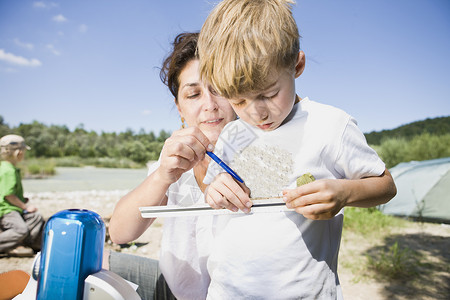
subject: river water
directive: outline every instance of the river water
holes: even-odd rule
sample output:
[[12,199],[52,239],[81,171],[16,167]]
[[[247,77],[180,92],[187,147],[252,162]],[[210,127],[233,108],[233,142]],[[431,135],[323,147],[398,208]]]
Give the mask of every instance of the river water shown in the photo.
[[56,167],[56,175],[43,179],[23,179],[22,183],[25,192],[33,193],[46,192],[61,192],[80,191],[101,190],[105,191],[112,190],[129,190],[134,188],[145,179],[148,170],[146,168],[140,169],[99,168],[91,167],[73,168],[75,167]]

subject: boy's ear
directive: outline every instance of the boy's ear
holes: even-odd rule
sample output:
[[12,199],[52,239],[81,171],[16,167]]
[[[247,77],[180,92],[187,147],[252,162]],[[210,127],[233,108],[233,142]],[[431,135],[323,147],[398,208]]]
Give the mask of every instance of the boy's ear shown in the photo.
[[15,159],[19,159],[18,158],[20,154],[23,150],[19,148],[19,149],[14,150],[14,154],[13,154]]
[[299,51],[297,58],[296,64],[295,67],[295,78],[297,78],[303,73],[305,66],[305,55],[303,51]]

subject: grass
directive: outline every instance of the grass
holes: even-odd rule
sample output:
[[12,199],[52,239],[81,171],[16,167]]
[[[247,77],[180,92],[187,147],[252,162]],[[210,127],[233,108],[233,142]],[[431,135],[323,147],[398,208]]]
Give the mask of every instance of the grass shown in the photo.
[[18,166],[21,170],[24,177],[47,177],[56,174],[55,165],[56,167],[54,160],[50,159],[42,159],[30,158],[20,163]]
[[[411,277],[417,274],[418,268],[422,265],[423,257],[416,251],[400,246],[397,241],[393,243],[379,247],[369,253],[365,253],[359,257],[358,261],[353,260],[344,264],[345,267],[350,268],[358,280],[365,276],[371,276],[380,279],[397,279]],[[378,240],[383,240],[395,229],[405,227],[408,223],[408,221],[387,215],[385,215],[375,208],[346,208],[344,216],[344,236],[355,235],[357,240],[362,242],[373,243]]]
[[91,158],[69,157],[65,157],[61,158],[27,158],[19,164],[19,167],[22,171],[23,176],[27,178],[43,178],[54,175],[56,172],[56,167],[78,167],[91,166],[109,168],[141,168],[145,166],[126,158],[111,158],[107,157],[99,158]]
[[359,208],[349,207],[345,209],[344,220],[344,230],[350,231],[360,235],[363,235],[367,238],[373,238],[382,235],[391,228],[396,227],[402,227],[406,225],[406,221],[401,219],[396,218],[382,213],[376,208]]
[[444,238],[423,233],[408,230],[412,225],[417,228],[417,224],[407,220],[383,214],[375,208],[368,209],[358,208],[345,208],[344,220],[343,240],[348,246],[341,262],[343,267],[351,271],[353,275],[352,283],[356,283],[361,281],[374,280],[386,284],[386,293],[404,295],[408,297],[414,295],[432,295],[439,291],[433,288],[436,284],[443,283],[445,288],[446,277],[449,273],[448,260]]
[[419,274],[422,265],[424,265],[423,256],[419,252],[403,247],[403,248],[399,246],[398,242],[395,242],[392,246],[383,248],[379,250],[371,255],[367,255],[367,267],[375,272],[377,278],[386,280],[387,279],[401,279],[403,280],[414,277]]
[[145,166],[135,162],[129,159],[125,158],[112,158],[108,157],[92,158],[82,158],[73,156],[71,157],[54,158],[57,166],[66,167],[78,167],[91,166],[109,168],[141,168]]

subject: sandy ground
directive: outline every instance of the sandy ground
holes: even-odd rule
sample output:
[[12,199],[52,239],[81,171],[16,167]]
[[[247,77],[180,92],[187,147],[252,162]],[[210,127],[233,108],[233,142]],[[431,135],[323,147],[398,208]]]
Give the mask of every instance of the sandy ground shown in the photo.
[[[450,229],[449,225],[411,223],[411,226],[394,231],[387,236],[380,240],[369,241],[360,237],[345,233],[342,240],[339,263],[339,275],[345,299],[450,299]],[[374,252],[381,247],[392,244],[395,240],[401,245],[419,251],[423,256],[423,273],[411,280],[406,279],[391,281],[380,279],[375,280],[370,274],[363,274],[358,266],[363,266],[367,255]],[[79,208],[88,209],[96,212],[105,219],[111,215],[115,204],[128,190],[109,191],[52,192],[28,193],[24,194],[31,199],[46,219],[55,213],[64,209],[73,208]],[[158,259],[163,220],[157,220],[144,235],[139,238],[134,246],[123,248],[110,242],[105,243],[105,248]],[[1,257],[0,262],[0,272],[19,269],[30,272],[33,258]],[[426,271],[427,267],[436,270],[431,273]]]

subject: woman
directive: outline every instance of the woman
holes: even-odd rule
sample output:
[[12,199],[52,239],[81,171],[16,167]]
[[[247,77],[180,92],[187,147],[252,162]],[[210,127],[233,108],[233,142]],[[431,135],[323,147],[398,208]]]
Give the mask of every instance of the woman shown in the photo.
[[[201,82],[198,70],[199,61],[196,52],[198,33],[182,33],[175,38],[172,52],[164,62],[161,72],[161,79],[169,88],[175,98],[175,102],[183,124],[183,129],[175,132],[166,140],[158,162],[151,166],[148,177],[135,189],[123,197],[116,206],[110,223],[109,230],[112,241],[119,244],[135,240],[150,226],[154,219],[143,219],[138,208],[144,206],[167,205],[188,205],[205,202],[203,192],[205,188],[203,181],[210,159],[205,155],[207,150],[213,150],[215,144],[221,131],[226,124],[237,117],[227,100],[216,95],[209,86]],[[206,272],[207,242],[202,240],[196,217],[184,217],[182,218],[169,218],[164,221],[164,229],[159,266],[163,275],[159,276],[158,261],[112,252],[109,258],[110,269],[125,278],[140,285],[138,292],[144,300],[154,296],[169,298],[174,296],[179,299],[205,299],[210,277]]]

